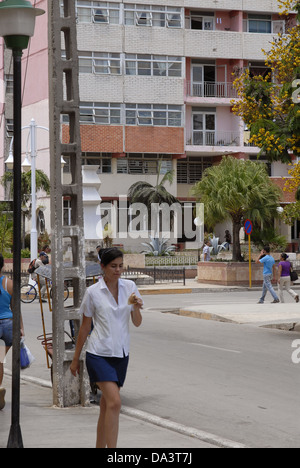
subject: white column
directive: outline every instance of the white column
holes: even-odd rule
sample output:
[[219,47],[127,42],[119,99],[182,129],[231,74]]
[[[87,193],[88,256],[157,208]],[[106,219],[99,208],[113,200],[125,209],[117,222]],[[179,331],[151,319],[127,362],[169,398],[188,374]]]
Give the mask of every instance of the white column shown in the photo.
[[36,155],[37,157],[36,150],[36,127],[37,129],[36,123],[34,119],[32,119],[30,124],[31,146],[31,191],[32,205],[31,228],[30,246],[31,254],[31,260],[36,259],[38,255],[38,240],[37,236],[36,213]]

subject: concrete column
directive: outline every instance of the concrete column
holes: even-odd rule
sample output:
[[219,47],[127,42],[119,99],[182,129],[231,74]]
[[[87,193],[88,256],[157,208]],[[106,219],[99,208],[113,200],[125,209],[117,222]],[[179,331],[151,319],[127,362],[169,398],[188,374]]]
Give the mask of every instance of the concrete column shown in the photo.
[[[89,404],[89,383],[85,366],[82,360],[80,377],[74,378],[71,374],[69,368],[73,358],[73,350],[68,348],[65,342],[71,341],[66,337],[65,330],[70,330],[68,321],[73,320],[76,338],[80,327],[80,318],[78,312],[85,291],[86,283],[82,191],[81,154],[81,144],[79,118],[79,88],[78,79],[79,73],[77,47],[75,4],[74,0],[48,0],[49,33],[49,101],[50,123],[50,163],[51,187],[52,264],[53,302],[53,403],[61,408],[79,404],[85,405]],[[62,180],[61,159],[64,155],[70,158],[72,180],[69,185],[64,185]],[[63,292],[65,278],[72,279],[73,287],[73,306],[65,308]],[[71,201],[72,217],[71,226],[63,226],[63,197],[68,197]],[[63,245],[66,238],[71,242],[72,250],[72,266],[65,267],[63,259]],[[66,145],[62,141],[61,123],[63,116],[67,116],[69,121],[69,141]],[[62,41],[66,52],[66,59],[62,59]],[[63,42],[61,36],[65,37]]]

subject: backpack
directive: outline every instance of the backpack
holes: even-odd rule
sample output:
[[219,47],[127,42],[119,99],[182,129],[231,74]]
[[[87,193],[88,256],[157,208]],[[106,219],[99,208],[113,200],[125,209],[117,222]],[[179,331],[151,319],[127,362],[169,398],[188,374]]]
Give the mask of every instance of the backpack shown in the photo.
[[35,273],[34,272],[36,268],[35,269],[35,265],[36,259],[35,259],[31,261],[29,265],[28,270],[27,270],[29,274]]

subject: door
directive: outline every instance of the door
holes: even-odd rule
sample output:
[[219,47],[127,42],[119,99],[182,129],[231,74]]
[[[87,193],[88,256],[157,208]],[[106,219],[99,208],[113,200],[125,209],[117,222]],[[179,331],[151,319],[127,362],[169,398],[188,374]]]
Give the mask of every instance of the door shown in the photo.
[[216,115],[207,113],[198,113],[194,112],[193,115],[193,145],[200,146],[215,146],[215,141]]
[[193,65],[192,70],[192,86],[191,88],[192,96],[201,97],[205,96],[204,95],[204,69],[203,65]]
[[192,65],[192,95],[198,97],[216,97],[216,67],[213,65]]

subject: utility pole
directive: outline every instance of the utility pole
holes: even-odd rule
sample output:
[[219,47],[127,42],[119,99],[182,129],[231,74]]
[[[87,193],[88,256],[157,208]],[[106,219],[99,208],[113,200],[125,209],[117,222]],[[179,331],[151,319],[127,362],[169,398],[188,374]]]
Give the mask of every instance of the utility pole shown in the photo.
[[[74,378],[71,374],[69,368],[73,358],[74,350],[66,350],[64,329],[71,319],[74,325],[76,338],[80,327],[80,319],[78,312],[86,287],[84,228],[82,194],[81,147],[79,116],[79,71],[77,45],[75,4],[75,0],[48,0],[49,41],[49,92],[51,201],[52,255],[53,313],[53,404],[62,407],[66,407],[78,404],[89,405],[89,382],[83,360],[81,364],[81,372],[79,378]],[[72,278],[74,295],[72,307],[64,307],[64,282],[66,278]],[[68,185],[63,185],[61,166],[61,159],[64,155],[70,159],[72,182]],[[71,202],[71,226],[63,226],[63,201],[66,196]],[[63,248],[66,241],[71,245],[73,266],[66,268],[63,264]],[[63,117],[70,122],[65,124],[69,131],[69,143],[62,142],[62,127]],[[62,58],[62,51],[65,51],[65,58]]]

